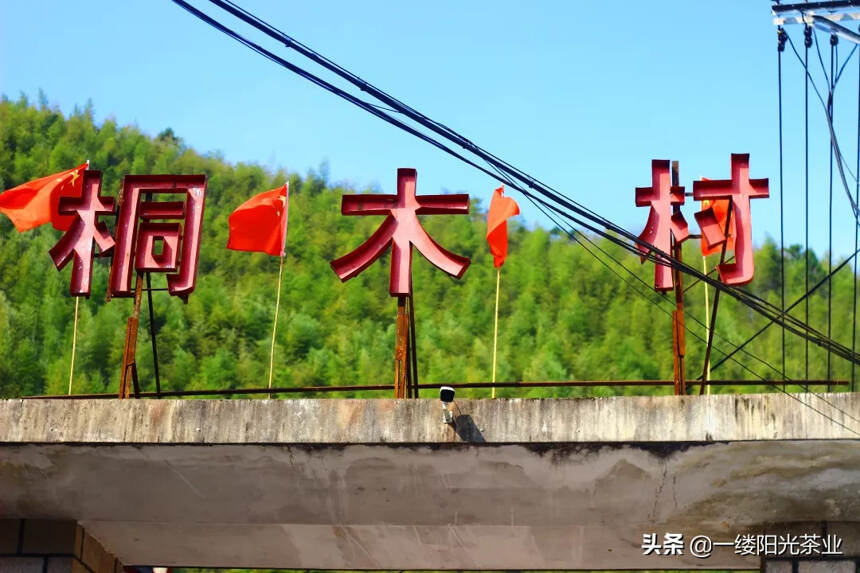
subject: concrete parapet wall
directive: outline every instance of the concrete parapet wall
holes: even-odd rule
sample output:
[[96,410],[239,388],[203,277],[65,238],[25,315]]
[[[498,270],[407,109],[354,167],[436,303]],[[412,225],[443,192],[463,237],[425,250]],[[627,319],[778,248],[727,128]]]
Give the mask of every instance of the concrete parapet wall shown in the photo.
[[267,400],[0,400],[0,442],[55,443],[277,444],[317,443],[338,444],[484,442],[490,443],[689,442],[860,438],[860,394],[769,394],[645,397],[620,397],[585,399],[525,399],[459,400],[454,403],[455,427],[442,424],[439,400],[348,400],[326,399]]
[[[129,565],[313,569],[748,569],[760,567],[759,555],[737,553],[732,542],[740,535],[787,531],[801,523],[800,533],[816,533],[823,523],[840,528],[845,545],[838,561],[851,562],[860,540],[860,394],[792,395],[768,394],[544,400],[459,400],[453,406],[457,424],[444,424],[439,400],[0,400],[0,519],[73,519]],[[686,543],[681,553],[643,554],[644,535],[683,535],[687,544],[701,535],[721,544],[708,558],[699,558]],[[774,560],[772,567],[797,573],[813,559]],[[6,565],[25,568],[31,562],[13,561]],[[30,559],[16,550],[11,559]]]

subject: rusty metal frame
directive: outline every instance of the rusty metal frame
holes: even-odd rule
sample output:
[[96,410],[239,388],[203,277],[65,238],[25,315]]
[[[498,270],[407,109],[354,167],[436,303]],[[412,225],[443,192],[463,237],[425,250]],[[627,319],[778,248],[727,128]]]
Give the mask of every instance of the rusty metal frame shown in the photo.
[[[223,396],[273,394],[290,394],[377,391],[392,391],[394,386],[390,384],[377,385],[331,386],[217,389],[209,390],[162,391],[160,395],[153,391],[140,392],[138,398],[174,398],[200,396]],[[588,388],[595,387],[674,387],[674,380],[627,380],[625,381],[571,381],[549,382],[496,382],[495,388],[545,388],[578,387]],[[458,383],[441,382],[418,384],[418,389],[437,389],[443,385],[459,389],[489,389],[494,386],[493,382]],[[115,393],[95,393],[89,394],[26,396],[21,399],[110,399],[118,397]],[[775,384],[773,380],[709,380],[711,386],[767,386]],[[850,386],[850,380],[792,380],[786,381],[789,385],[808,386]]]

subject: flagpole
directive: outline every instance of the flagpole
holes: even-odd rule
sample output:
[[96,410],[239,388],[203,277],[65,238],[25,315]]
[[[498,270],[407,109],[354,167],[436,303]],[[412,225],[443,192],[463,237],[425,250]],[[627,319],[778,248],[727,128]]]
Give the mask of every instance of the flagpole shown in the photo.
[[[76,351],[76,340],[78,321],[79,301],[80,297],[75,296],[75,308],[73,326],[73,339],[71,356],[68,395],[71,395]],[[89,169],[90,165],[90,160],[86,159],[86,169]]]
[[71,357],[68,394],[72,395],[72,386],[76,349],[76,337],[78,321],[78,314],[80,297],[75,296],[75,308],[73,326],[73,337]]
[[[285,251],[287,224],[287,213],[282,214],[282,248],[280,254],[278,281],[275,314],[270,352],[270,363],[268,383],[268,389],[272,388],[273,375],[274,355],[276,335],[281,295],[282,277],[285,255]],[[286,211],[289,189],[288,182],[285,182],[284,203],[284,208]],[[269,398],[274,397],[269,393]]]
[[[278,279],[278,284],[276,304],[275,315],[272,338],[270,353],[270,363],[268,383],[268,388],[272,388],[274,355],[275,345],[275,339],[278,320],[281,294],[281,286],[284,263],[284,256],[281,256],[280,259]],[[270,393],[270,399],[272,396]]]
[[498,320],[499,304],[500,280],[501,266],[497,270],[497,279],[495,303],[494,335],[493,350],[492,379],[492,384],[493,384],[491,397],[495,398],[496,365],[497,357]]

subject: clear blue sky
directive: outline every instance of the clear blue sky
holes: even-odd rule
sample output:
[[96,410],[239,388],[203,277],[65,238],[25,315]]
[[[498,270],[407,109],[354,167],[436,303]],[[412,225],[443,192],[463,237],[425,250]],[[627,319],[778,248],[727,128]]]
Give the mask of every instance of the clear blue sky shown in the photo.
[[[752,202],[755,242],[779,235],[778,194],[776,34],[767,0],[710,3],[685,1],[618,4],[612,11],[601,1],[520,2],[500,0],[400,2],[274,2],[239,0],[240,4],[373,83],[629,229],[640,232],[648,211],[634,207],[634,186],[649,185],[652,158],[680,159],[682,183],[689,187],[695,177],[728,178],[730,152],[751,153],[751,176],[771,178],[771,199]],[[23,92],[34,98],[40,89],[65,112],[92,99],[98,120],[110,116],[154,134],[169,126],[197,151],[219,151],[231,162],[253,162],[303,173],[327,161],[331,180],[393,193],[396,167],[419,169],[419,192],[464,191],[488,199],[495,181],[270,63],[198,21],[168,0],[60,1],[0,3],[0,92],[14,98]],[[784,59],[786,138],[786,243],[803,241],[803,74],[789,50]],[[820,104],[811,100],[811,177],[813,245],[822,254],[827,244],[828,142]],[[857,58],[855,54],[837,89],[835,126],[852,171],[857,157]],[[835,184],[834,252],[844,255],[853,251],[853,225],[843,189]],[[551,226],[517,194],[528,222]],[[802,50],[802,32],[796,25],[788,30]],[[278,49],[291,60],[305,65],[296,53]],[[821,35],[826,65],[829,61],[827,38]],[[692,208],[686,208],[687,219],[693,225]],[[216,13],[202,0],[194,4]],[[277,46],[254,34],[267,47]],[[840,57],[850,48],[843,40]],[[816,66],[816,81],[825,84]]]

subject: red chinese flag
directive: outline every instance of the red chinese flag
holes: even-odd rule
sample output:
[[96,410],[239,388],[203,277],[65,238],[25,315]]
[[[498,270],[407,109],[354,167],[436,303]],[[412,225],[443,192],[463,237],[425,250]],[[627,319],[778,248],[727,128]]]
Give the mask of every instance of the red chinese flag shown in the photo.
[[276,256],[284,256],[288,214],[288,183],[284,186],[255,195],[237,208],[229,217],[229,236],[227,248],[233,250],[263,252]]
[[45,223],[52,222],[54,228],[65,231],[69,229],[74,219],[74,215],[60,215],[58,208],[60,197],[80,197],[82,190],[83,171],[88,165],[84,163],[78,167],[31,181],[0,193],[0,211],[9,217],[18,231],[21,232],[32,229]]
[[[725,233],[729,202],[729,200],[705,200],[701,201],[702,211],[711,208],[720,229]],[[718,244],[710,248],[704,235],[701,239],[701,250],[703,255],[708,255],[722,252],[722,243]],[[729,250],[734,250],[735,236],[735,223],[732,219],[730,226],[726,249]]]
[[504,188],[503,186],[494,190],[488,213],[487,241],[494,258],[494,266],[499,269],[504,263],[508,251],[507,219],[520,213],[518,205],[512,198],[503,196]]

